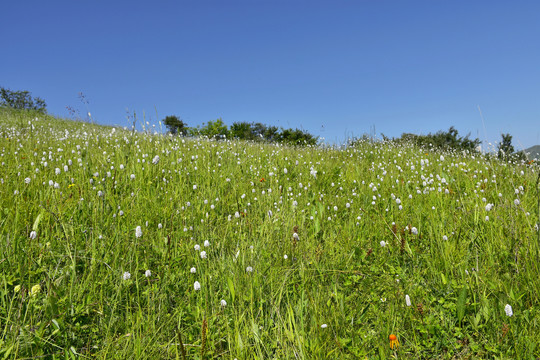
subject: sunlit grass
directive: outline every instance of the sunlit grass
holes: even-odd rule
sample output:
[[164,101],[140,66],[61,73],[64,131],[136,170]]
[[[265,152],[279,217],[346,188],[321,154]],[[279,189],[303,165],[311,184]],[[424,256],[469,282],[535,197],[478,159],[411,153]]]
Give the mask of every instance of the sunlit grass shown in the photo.
[[[533,165],[504,163],[475,154],[445,153],[383,143],[363,142],[348,148],[317,147],[299,148],[233,141],[213,141],[156,135],[66,121],[40,115],[0,110],[0,268],[3,274],[0,295],[0,356],[7,358],[53,357],[144,358],[316,359],[377,358],[538,358],[539,302],[538,168]],[[395,334],[397,342],[391,345],[389,335]]]

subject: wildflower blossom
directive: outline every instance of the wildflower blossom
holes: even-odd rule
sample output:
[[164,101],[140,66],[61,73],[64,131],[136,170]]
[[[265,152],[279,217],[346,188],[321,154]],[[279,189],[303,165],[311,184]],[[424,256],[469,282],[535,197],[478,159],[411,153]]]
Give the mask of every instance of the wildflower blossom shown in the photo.
[[207,240],[204,241],[204,246],[207,247],[211,246],[210,245],[210,242]]
[[142,231],[141,226],[137,226],[135,232],[136,238],[138,238],[142,237]]
[[192,274],[196,273],[196,268],[194,267],[193,266],[190,270],[190,271]]
[[200,254],[201,259],[203,259],[207,258],[207,254],[206,251],[201,251]]
[[406,295],[405,298],[406,304],[408,307],[411,306],[411,301],[409,295]]
[[323,328],[327,328],[327,324],[325,324],[327,323],[323,324],[322,323],[321,328],[325,329]]
[[222,307],[226,307],[227,305],[227,304],[226,300],[222,299],[220,302],[220,303]]
[[37,235],[36,231],[31,231],[30,235],[29,236],[30,239],[34,240],[37,236]]
[[393,349],[397,349],[399,346],[399,341],[397,339],[396,335],[392,334],[389,336],[390,344],[390,348]]
[[513,310],[511,306],[512,305],[506,304],[504,309],[507,316],[510,317],[513,315]]
[[381,247],[385,247],[386,246],[386,242],[384,241],[380,241],[380,245]]
[[123,280],[129,280],[131,278],[131,274],[130,273],[126,271],[126,272],[123,273]]
[[253,270],[254,269],[250,266],[249,265],[246,269],[246,272],[252,272]]
[[145,273],[145,277],[150,277],[151,275],[151,270],[146,270]]
[[197,291],[201,289],[201,286],[199,282],[197,281],[195,281],[194,284],[194,290]]

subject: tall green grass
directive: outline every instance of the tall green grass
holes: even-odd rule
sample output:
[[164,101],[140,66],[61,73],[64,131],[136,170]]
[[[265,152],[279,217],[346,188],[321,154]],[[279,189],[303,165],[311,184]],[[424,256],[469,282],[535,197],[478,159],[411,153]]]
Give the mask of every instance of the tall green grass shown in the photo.
[[[365,142],[348,148],[320,147],[297,148],[255,143],[181,138],[66,121],[46,116],[3,109],[0,113],[0,332],[0,358],[127,358],[230,359],[539,358],[539,209],[538,166],[489,160],[478,154],[444,153],[406,146]],[[389,335],[396,334],[400,347],[390,348]],[[512,308],[512,317],[504,311],[507,304]],[[139,225],[143,236],[135,236]]]

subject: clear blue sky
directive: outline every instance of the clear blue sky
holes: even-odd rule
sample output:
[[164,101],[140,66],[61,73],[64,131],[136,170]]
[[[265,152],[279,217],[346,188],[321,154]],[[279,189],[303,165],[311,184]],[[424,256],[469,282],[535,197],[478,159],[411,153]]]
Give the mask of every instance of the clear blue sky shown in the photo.
[[[50,1],[3,1],[0,7],[0,31],[2,38],[0,61],[0,85],[15,90],[28,90],[47,101],[49,113],[67,116],[66,106],[77,108],[85,115],[86,109],[77,96],[80,91],[86,95],[91,113],[98,123],[127,125],[126,108],[156,123],[156,107],[159,119],[175,113],[192,126],[220,117],[229,125],[236,121],[259,122],[286,127],[302,128],[333,142],[342,142],[345,138],[369,133],[374,125],[378,135],[399,136],[402,132],[427,133],[455,126],[460,133],[498,142],[502,131],[512,133],[517,148],[540,144],[540,1],[414,1],[276,0],[102,1],[96,0]],[[484,131],[478,105],[486,121]]]

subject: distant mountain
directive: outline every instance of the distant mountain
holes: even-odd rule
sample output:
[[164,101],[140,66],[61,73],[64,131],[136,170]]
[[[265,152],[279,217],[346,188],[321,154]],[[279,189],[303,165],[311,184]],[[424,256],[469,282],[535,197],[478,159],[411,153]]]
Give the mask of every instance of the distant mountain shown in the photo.
[[535,159],[540,159],[540,145],[536,145],[534,146],[533,146],[524,150],[530,160]]

